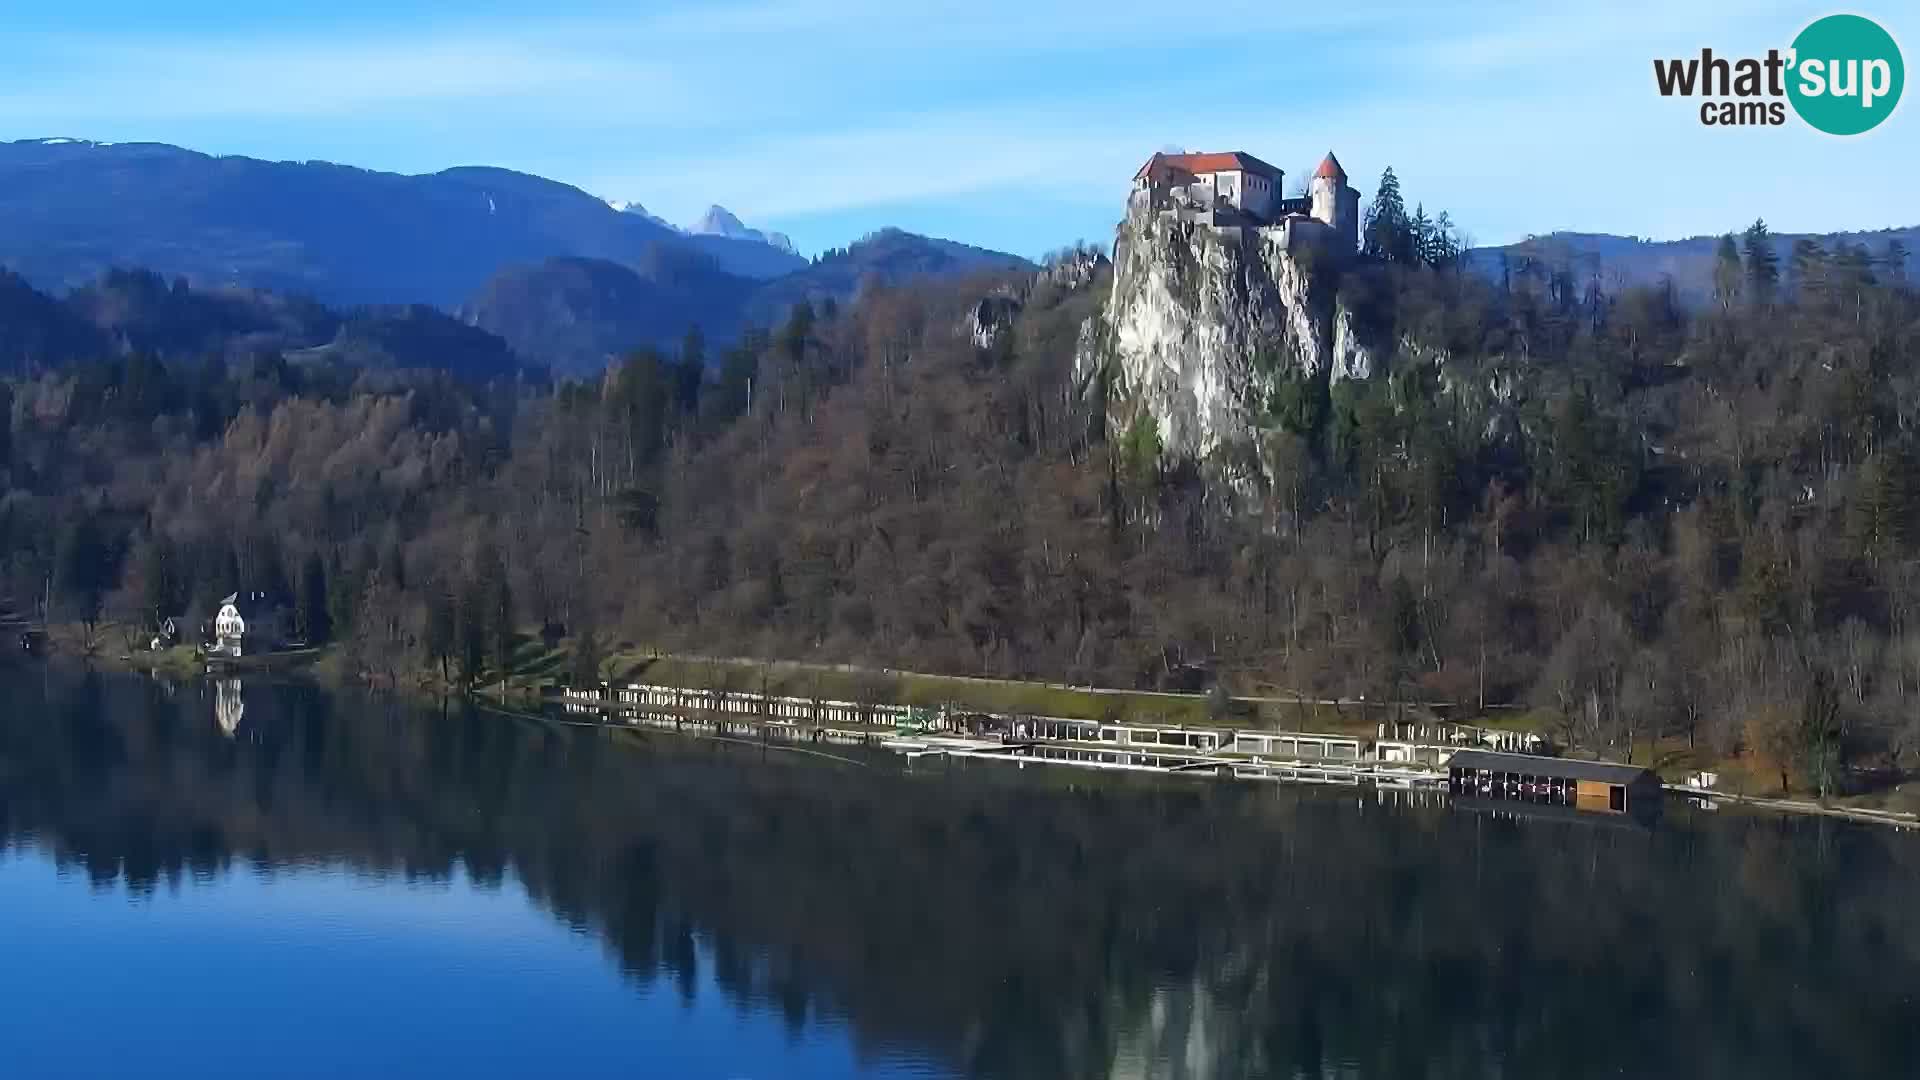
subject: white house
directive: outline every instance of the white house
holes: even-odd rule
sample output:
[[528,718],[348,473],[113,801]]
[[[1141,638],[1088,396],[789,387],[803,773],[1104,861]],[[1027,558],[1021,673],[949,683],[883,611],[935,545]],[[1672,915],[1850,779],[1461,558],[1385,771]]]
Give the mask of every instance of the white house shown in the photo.
[[217,654],[237,658],[242,656],[246,624],[237,607],[238,593],[225,597],[215,621],[215,641],[209,651]]

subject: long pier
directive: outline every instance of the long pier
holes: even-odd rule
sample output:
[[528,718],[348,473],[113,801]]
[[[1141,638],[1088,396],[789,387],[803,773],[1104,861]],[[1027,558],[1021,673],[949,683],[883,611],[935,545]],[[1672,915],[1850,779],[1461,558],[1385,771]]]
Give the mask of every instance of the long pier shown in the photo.
[[[1032,765],[1169,774],[1200,774],[1235,780],[1369,787],[1412,803],[1449,797],[1447,763],[1460,750],[1485,749],[1524,754],[1539,750],[1539,739],[1528,734],[1447,722],[1378,725],[1377,736],[1117,722],[868,701],[862,702],[635,683],[602,685],[589,691],[566,690],[559,696],[566,711],[620,723],[756,743],[825,743],[862,746],[899,753],[910,763],[930,759],[977,758]],[[1743,795],[1669,783],[1664,790],[1707,808],[1726,803],[1920,829],[1916,815]]]
[[[1065,717],[1006,714],[952,709],[631,683],[562,694],[567,710],[604,716],[627,724],[765,742],[821,742],[870,746],[901,754],[910,762],[934,758],[984,758],[1063,767],[1174,774],[1195,773],[1239,780],[1440,789],[1447,785],[1443,762],[1462,742],[1457,725],[1433,725],[1416,733],[1452,738],[1444,743],[1401,738],[1370,740],[1354,735],[1110,722]],[[1494,744],[1477,738],[1470,745]]]

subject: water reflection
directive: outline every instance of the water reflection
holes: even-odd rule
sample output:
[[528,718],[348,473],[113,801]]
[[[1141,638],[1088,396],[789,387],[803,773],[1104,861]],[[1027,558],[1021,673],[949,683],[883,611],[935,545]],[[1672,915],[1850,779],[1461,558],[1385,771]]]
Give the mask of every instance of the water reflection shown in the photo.
[[234,737],[245,714],[242,680],[236,677],[213,680],[215,694],[214,715],[219,728],[229,738]]
[[0,719],[0,836],[33,836],[66,864],[135,892],[248,866],[324,865],[404,878],[519,884],[558,921],[593,935],[640,992],[694,998],[710,985],[744,1014],[775,1016],[796,1037],[821,1024],[846,1024],[863,1060],[934,1060],[969,1076],[1016,1077],[1910,1075],[1920,1056],[1920,927],[1910,897],[1920,878],[1920,844],[1858,825],[1673,809],[1656,828],[1630,828],[1309,790],[1056,773],[963,762],[905,773],[890,756],[853,766],[660,735],[561,728],[262,683],[247,686],[244,740],[219,736],[240,729],[240,686],[188,687],[171,698],[148,682],[91,677],[7,689],[24,706]]

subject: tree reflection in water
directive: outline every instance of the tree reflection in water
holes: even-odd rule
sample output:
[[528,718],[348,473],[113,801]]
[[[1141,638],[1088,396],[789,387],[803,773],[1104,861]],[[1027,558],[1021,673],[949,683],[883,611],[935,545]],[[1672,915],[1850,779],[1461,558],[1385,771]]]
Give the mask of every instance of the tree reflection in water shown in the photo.
[[1920,877],[1916,838],[1850,824],[1674,809],[1652,830],[1379,805],[1356,793],[1110,776],[965,762],[910,771],[890,756],[856,767],[663,735],[571,729],[256,681],[246,688],[248,740],[229,741],[209,722],[226,691],[192,684],[173,693],[142,679],[19,672],[0,677],[12,706],[0,720],[0,833],[32,836],[65,863],[142,892],[247,865],[338,862],[368,873],[448,877],[458,864],[489,888],[514,874],[558,919],[593,930],[632,980],[692,988],[700,965],[740,1004],[779,1010],[796,1029],[826,1015],[845,1020],[869,1053],[904,1045],[937,1054],[965,1073],[992,1077],[1485,1076],[1907,1076],[1920,1058],[1920,922],[1911,899]]

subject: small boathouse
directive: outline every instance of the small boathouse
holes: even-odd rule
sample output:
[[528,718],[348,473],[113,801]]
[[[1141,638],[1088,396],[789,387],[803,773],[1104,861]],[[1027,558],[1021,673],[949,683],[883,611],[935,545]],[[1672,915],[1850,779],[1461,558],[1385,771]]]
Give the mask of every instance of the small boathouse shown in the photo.
[[1663,793],[1658,775],[1646,768],[1622,764],[1465,749],[1453,754],[1447,762],[1450,789],[1457,795],[1568,806],[1581,810],[1619,814],[1654,809]]

